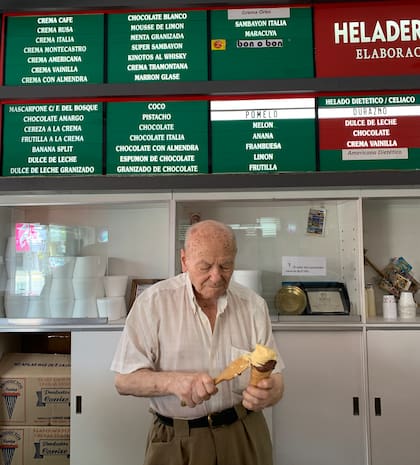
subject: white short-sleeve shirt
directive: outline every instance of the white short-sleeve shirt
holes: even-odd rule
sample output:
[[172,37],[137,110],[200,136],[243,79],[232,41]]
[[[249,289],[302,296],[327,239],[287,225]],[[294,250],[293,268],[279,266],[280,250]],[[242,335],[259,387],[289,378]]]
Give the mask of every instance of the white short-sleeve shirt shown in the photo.
[[[159,371],[205,371],[214,377],[233,360],[246,352],[253,351],[257,343],[272,347],[277,353],[277,364],[274,372],[280,372],[284,365],[274,341],[268,309],[265,300],[251,290],[231,281],[226,294],[219,298],[217,316],[213,333],[207,317],[197,304],[187,272],[153,285],[138,296],[129,314],[111,366],[112,371],[125,374],[144,368]],[[151,408],[165,416],[180,418],[195,418],[225,409],[241,402],[243,390],[247,387],[249,379],[249,369],[243,374],[228,382],[223,382],[218,385],[219,392],[207,401],[193,408],[181,407],[179,399],[174,395],[151,397]]]

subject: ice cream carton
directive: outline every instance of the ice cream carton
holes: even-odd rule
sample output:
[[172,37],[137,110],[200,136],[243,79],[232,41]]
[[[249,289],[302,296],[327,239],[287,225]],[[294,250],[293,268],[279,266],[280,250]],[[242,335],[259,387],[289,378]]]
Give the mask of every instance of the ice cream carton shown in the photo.
[[44,426],[61,425],[65,426],[70,424],[70,355],[64,354],[56,354],[10,353],[4,355],[0,362],[0,425],[13,425]]
[[0,427],[0,465],[70,465],[70,428],[54,426],[44,427],[20,426],[12,426],[8,427]]

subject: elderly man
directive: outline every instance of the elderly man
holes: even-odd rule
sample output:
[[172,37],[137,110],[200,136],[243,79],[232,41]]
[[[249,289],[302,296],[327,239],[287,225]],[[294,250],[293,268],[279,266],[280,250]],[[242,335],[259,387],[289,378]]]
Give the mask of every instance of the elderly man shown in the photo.
[[282,361],[277,352],[277,366],[269,378],[262,380],[256,386],[248,385],[249,374],[245,373],[216,387],[214,377],[234,359],[253,350],[256,344],[265,345],[277,351],[272,335],[270,319],[265,301],[253,291],[231,281],[237,249],[234,233],[228,226],[214,220],[206,220],[194,224],[187,231],[184,248],[181,252],[182,274],[158,283],[140,294],[130,312],[111,368],[116,372],[115,385],[120,394],[150,398],[154,419],[149,435],[144,465],[184,465],[268,465],[272,463],[272,449],[268,430],[262,411],[280,400],[283,392]]

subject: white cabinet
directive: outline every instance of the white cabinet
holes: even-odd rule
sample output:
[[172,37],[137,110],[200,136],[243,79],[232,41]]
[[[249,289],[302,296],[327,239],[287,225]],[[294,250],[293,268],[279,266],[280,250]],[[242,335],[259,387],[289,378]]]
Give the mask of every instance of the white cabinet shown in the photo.
[[72,366],[71,389],[72,396],[71,415],[71,465],[113,465],[117,464],[132,465],[137,465],[142,462],[144,454],[148,429],[151,423],[152,417],[148,410],[148,399],[120,396],[114,388],[114,374],[109,369],[121,331],[74,331],[72,335]]
[[362,351],[362,331],[307,331],[275,331],[275,337],[286,366],[284,373],[285,385],[284,397],[278,405],[273,408],[273,430],[275,459],[278,465],[362,465],[367,463]]
[[368,348],[370,417],[370,432],[372,465],[394,465],[398,463],[406,465],[415,465],[419,464],[420,410],[419,394],[420,390],[420,330],[372,330],[367,333]]

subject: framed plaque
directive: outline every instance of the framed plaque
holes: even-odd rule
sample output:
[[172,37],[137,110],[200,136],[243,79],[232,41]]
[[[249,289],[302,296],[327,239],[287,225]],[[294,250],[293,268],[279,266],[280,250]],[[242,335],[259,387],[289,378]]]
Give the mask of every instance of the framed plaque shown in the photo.
[[284,284],[297,286],[305,292],[307,304],[304,313],[315,315],[326,315],[330,314],[334,315],[345,314],[350,314],[350,302],[347,290],[344,283],[336,282],[288,282]]
[[141,294],[144,290],[156,283],[162,280],[163,279],[139,279],[135,278],[137,279],[132,279],[132,283],[131,288],[128,308],[130,310],[137,296]]

